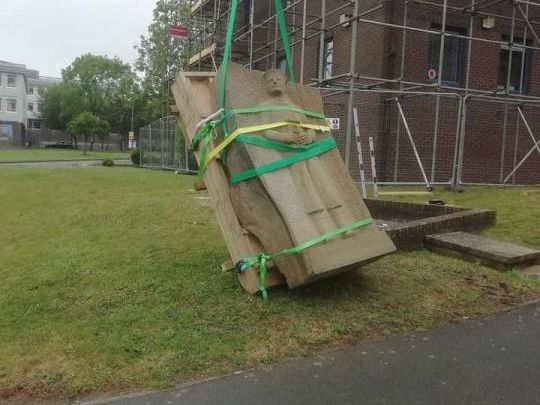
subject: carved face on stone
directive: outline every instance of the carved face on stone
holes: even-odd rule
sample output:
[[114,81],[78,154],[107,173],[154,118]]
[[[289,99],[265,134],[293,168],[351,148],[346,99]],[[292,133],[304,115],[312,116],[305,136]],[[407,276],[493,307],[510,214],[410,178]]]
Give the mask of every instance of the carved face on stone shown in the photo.
[[280,70],[272,69],[265,72],[264,76],[268,93],[273,96],[280,96],[287,92],[286,91],[288,80],[287,76]]

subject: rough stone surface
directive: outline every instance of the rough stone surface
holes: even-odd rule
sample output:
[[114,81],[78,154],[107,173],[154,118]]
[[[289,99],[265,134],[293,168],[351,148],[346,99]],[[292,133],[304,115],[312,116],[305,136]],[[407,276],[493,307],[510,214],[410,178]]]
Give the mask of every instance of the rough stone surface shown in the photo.
[[517,245],[485,238],[474,234],[463,232],[454,232],[450,233],[426,236],[426,242],[431,245],[437,248],[447,249],[461,254],[470,256],[505,266],[530,264],[540,258],[540,251]]
[[522,273],[522,274],[531,279],[538,280],[540,280],[540,265],[534,265],[523,270]]
[[[260,242],[266,252],[279,252],[286,248],[304,243],[328,232],[371,216],[352,180],[337,150],[331,150],[321,155],[231,186],[231,199],[237,217],[242,226]],[[394,251],[395,247],[388,236],[375,226],[366,226],[329,240],[295,255],[276,257],[275,262],[278,268],[286,277],[288,286],[292,288],[353,268]],[[317,89],[279,80],[273,81],[275,72],[265,75],[259,71],[250,71],[235,63],[230,63],[227,76],[226,109],[234,109],[258,106],[280,105],[293,106],[312,111],[323,113],[322,99]],[[291,153],[252,145],[235,142],[227,150],[226,168],[231,175],[281,160]],[[284,121],[325,126],[325,121],[290,112],[266,113],[239,114],[229,122],[229,130]],[[289,125],[285,131],[273,129],[255,132],[253,136],[261,136],[274,141],[308,143],[315,139],[329,135],[310,131],[295,133],[297,127]],[[217,81],[213,86],[216,94],[219,88]],[[307,137],[309,142],[301,141]]]

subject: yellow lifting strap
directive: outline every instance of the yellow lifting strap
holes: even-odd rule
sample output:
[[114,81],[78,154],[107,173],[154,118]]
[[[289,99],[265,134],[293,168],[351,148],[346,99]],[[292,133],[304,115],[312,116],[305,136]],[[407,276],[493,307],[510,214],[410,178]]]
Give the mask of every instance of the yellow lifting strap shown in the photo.
[[207,156],[200,169],[200,175],[202,176],[213,159],[214,159],[223,151],[239,136],[244,134],[245,135],[283,127],[297,127],[305,129],[309,129],[321,132],[329,132],[332,130],[328,126],[296,122],[292,121],[283,121],[274,123],[251,126],[239,128],[225,138],[222,143],[210,151]]

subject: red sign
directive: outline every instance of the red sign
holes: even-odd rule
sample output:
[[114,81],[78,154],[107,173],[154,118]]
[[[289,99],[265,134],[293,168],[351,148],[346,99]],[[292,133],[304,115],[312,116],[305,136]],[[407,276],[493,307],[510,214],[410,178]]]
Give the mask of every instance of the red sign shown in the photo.
[[187,38],[189,35],[189,31],[188,27],[183,26],[179,25],[174,25],[170,27],[170,35],[175,38]]
[[428,72],[428,79],[433,80],[435,80],[437,77],[437,71],[434,69],[429,69]]

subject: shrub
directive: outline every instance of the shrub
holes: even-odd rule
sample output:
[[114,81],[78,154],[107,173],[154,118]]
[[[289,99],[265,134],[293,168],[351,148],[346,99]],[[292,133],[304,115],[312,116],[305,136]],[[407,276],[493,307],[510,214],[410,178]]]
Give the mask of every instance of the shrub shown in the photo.
[[136,165],[140,165],[141,160],[141,156],[140,149],[138,148],[136,148],[132,150],[131,155],[131,161]]
[[103,160],[102,163],[103,166],[110,167],[114,166],[114,161],[112,159],[108,158],[107,158]]

